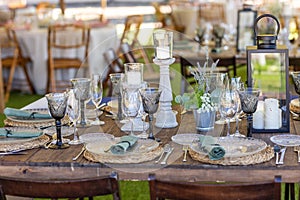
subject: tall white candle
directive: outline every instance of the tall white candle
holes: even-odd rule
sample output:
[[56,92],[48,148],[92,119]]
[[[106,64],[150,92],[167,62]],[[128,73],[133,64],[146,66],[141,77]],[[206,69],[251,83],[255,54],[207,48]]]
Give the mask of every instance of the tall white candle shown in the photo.
[[264,101],[259,101],[258,103],[256,112],[253,115],[253,128],[258,129],[264,129]]
[[279,103],[277,99],[270,98],[265,100],[265,129],[276,129],[280,128],[279,115],[280,114],[279,107]]
[[139,71],[130,71],[126,73],[127,77],[127,83],[130,85],[140,85],[142,81],[141,74]]
[[171,58],[170,53],[169,46],[164,46],[166,47],[157,47],[156,50],[156,55],[157,59],[167,59]]

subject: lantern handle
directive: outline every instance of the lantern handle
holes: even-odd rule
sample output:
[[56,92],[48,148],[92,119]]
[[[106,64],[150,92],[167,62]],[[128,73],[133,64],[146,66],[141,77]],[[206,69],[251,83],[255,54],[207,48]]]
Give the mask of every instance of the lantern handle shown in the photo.
[[275,23],[276,21],[277,27],[277,35],[279,34],[280,30],[280,24],[277,18],[274,16],[270,14],[262,14],[264,15],[259,15],[261,16],[257,17],[255,21],[254,33],[257,37],[258,29],[257,25],[259,21],[259,20],[265,17],[269,17],[273,19],[274,19]]

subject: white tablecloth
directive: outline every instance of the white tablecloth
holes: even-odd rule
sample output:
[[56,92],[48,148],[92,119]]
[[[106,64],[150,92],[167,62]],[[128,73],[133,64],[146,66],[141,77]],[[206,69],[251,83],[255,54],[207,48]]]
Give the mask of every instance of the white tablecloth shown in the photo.
[[[24,55],[28,55],[33,61],[33,65],[30,71],[30,76],[33,82],[35,88],[38,94],[44,94],[46,90],[47,74],[47,29],[33,29],[29,31],[21,30],[17,32],[17,33],[21,46]],[[89,59],[89,67],[90,73],[102,73],[105,68],[107,64],[104,59],[103,53],[110,48],[117,48],[118,41],[116,29],[113,24],[108,24],[107,26],[99,28],[92,28],[91,31],[90,43],[89,48],[90,48]],[[17,72],[16,76],[20,76],[22,74]]]

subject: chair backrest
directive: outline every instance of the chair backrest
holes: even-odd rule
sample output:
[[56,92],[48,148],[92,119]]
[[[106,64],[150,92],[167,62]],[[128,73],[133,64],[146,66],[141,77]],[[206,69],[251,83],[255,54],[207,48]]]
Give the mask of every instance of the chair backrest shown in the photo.
[[226,7],[224,3],[212,2],[207,2],[205,3],[201,3],[200,6],[199,17],[202,21],[202,19],[205,21],[210,22],[213,24],[226,23],[226,11],[225,9]]
[[126,42],[124,44],[123,42],[120,46],[120,50],[123,55],[124,58],[126,63],[136,63],[137,61],[137,59],[136,59],[133,51],[130,45]]
[[170,199],[193,200],[221,200],[228,199],[251,200],[279,200],[281,197],[281,177],[277,175],[273,181],[264,182],[246,183],[205,183],[188,183],[188,182],[157,180],[154,174],[150,174],[148,180],[149,180],[150,194],[150,200],[163,199]]
[[118,57],[118,56],[114,49],[113,48],[109,48],[103,55],[105,60],[108,64],[108,66],[106,67],[102,73],[102,79],[103,89],[108,89],[107,96],[111,96],[112,94],[112,90],[113,90],[109,75],[109,74],[114,73],[120,73],[124,72],[124,68],[122,59]]
[[118,182],[118,178],[116,173],[112,173],[110,176],[76,179],[65,179],[59,180],[53,179],[49,180],[49,179],[38,180],[26,178],[20,178],[0,177],[0,200],[5,200],[6,199],[5,195],[9,195],[21,197],[42,198],[78,198],[91,197],[112,194],[114,199],[116,200],[120,199],[119,187]]
[[[87,26],[79,24],[75,24],[71,23],[73,24],[54,24],[48,27],[48,52],[48,56],[52,57],[52,53],[51,49],[53,48],[62,50],[65,49],[83,48],[85,53],[84,58],[86,59],[88,55],[89,42],[90,38],[90,28]],[[70,37],[66,37],[66,33],[70,35]],[[64,35],[63,37],[61,36]]]
[[121,44],[126,42],[129,43],[132,47],[137,41],[138,43],[138,39],[137,39],[140,29],[140,27],[143,21],[143,15],[128,15],[125,21],[124,30],[120,41],[121,43]]

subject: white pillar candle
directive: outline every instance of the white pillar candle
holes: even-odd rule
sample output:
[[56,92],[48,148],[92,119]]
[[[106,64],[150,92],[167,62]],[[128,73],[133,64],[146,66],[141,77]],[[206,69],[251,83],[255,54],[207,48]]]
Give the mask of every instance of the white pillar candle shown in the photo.
[[280,125],[279,118],[279,103],[277,99],[270,98],[265,100],[265,129],[278,129]]
[[127,83],[130,85],[140,85],[141,83],[142,78],[141,77],[141,73],[137,71],[131,71],[127,72]]
[[253,115],[253,128],[258,129],[264,129],[264,101],[259,101],[258,103],[256,112]]
[[157,59],[167,59],[171,58],[170,53],[169,46],[165,46],[167,47],[157,47],[156,50],[156,55]]

